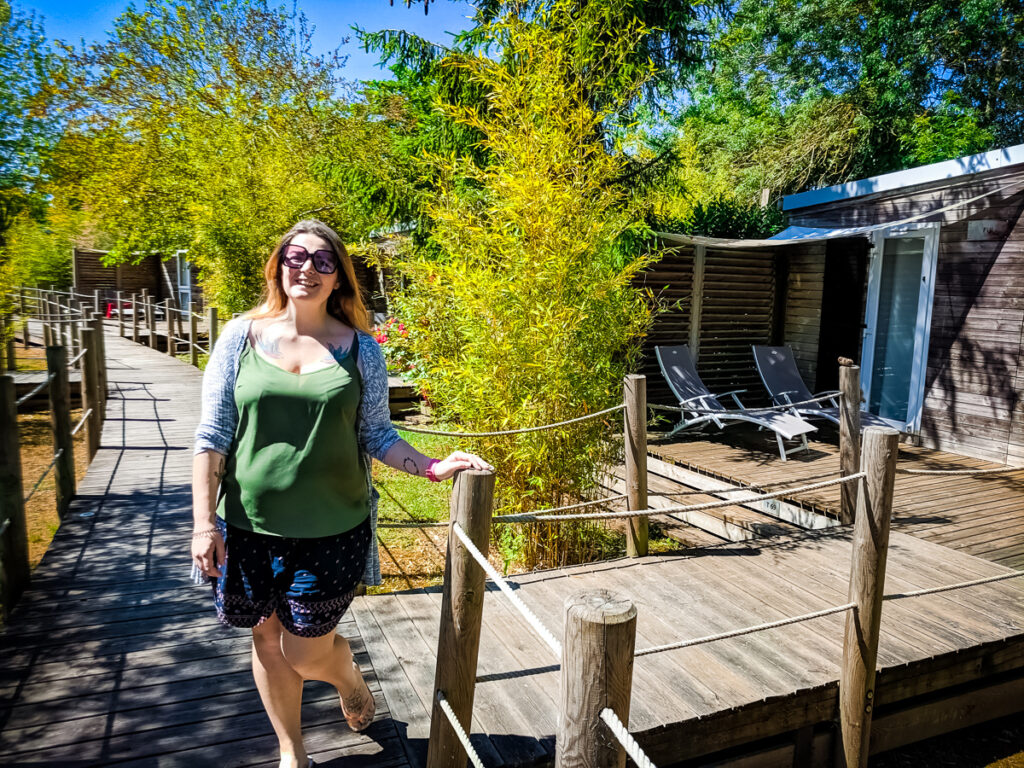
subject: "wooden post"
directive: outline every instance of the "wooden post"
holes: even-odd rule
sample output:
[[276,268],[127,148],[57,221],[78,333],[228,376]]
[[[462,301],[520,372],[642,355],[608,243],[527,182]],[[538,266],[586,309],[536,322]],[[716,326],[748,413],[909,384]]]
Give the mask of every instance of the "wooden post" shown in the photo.
[[30,348],[30,319],[29,315],[22,315],[22,328],[23,348],[27,350]]
[[132,340],[135,344],[139,342],[138,304],[138,294],[133,293],[131,299],[132,323]]
[[19,315],[23,318],[27,317],[25,288],[23,286],[18,289],[19,299]]
[[54,455],[58,457],[54,466],[56,494],[56,504],[59,518],[63,519],[75,492],[76,484],[72,434],[71,427],[67,365],[67,348],[52,345],[46,349],[47,367],[49,374],[53,377],[48,388],[54,451]]
[[[861,398],[859,368],[853,361],[846,358],[839,358],[840,410],[839,430],[840,434],[840,476],[846,476],[857,473],[860,469],[861,435],[860,402]],[[840,485],[840,521],[845,524],[853,523],[856,511],[857,483],[850,482]]]
[[694,363],[698,362],[699,355],[702,321],[704,285],[706,262],[706,246],[702,244],[695,244],[692,277],[692,283],[689,308],[690,317],[689,347]]
[[858,492],[856,517],[854,528],[849,598],[857,607],[847,613],[842,670],[840,680],[840,720],[842,746],[846,768],[863,768],[867,766],[871,719],[874,703],[874,687],[880,622],[899,435],[893,428],[871,427],[864,431],[862,467],[866,474]]
[[198,351],[197,347],[198,333],[197,319],[193,304],[190,302],[188,306],[189,322],[189,344],[190,362],[193,367],[198,367]]
[[[81,349],[79,341],[78,332],[80,320],[85,321],[85,313],[81,311],[83,307],[82,303],[77,301],[73,301],[78,312],[73,311],[69,318],[69,345],[66,351],[73,355],[77,354]],[[80,361],[74,365],[76,368],[80,368]]]
[[[446,559],[430,733],[426,768],[465,768],[467,756],[438,702],[438,693],[444,695],[459,721],[468,730],[471,723],[485,587],[485,573],[454,532],[450,530]],[[495,478],[491,471],[463,470],[456,476],[450,507],[450,519],[461,527],[485,556],[488,550]]]
[[[0,341],[2,341],[6,351],[7,329],[8,322],[6,317],[0,314]],[[0,354],[0,374],[5,373],[7,369],[14,370],[14,366],[8,362],[6,353]]]
[[158,342],[156,333],[155,310],[155,303],[152,297],[146,296],[146,303],[147,328],[150,348],[154,349],[158,349]]
[[101,310],[101,292],[99,288],[96,289],[94,289],[93,302],[93,309],[94,313],[102,317],[106,314]]
[[125,337],[125,324],[123,315],[124,311],[123,306],[123,292],[119,290],[116,294],[117,309],[118,317],[119,335],[120,339]]
[[[646,380],[644,375],[629,374],[624,378],[625,426],[625,481],[629,510],[642,510],[648,508],[647,478],[646,393]],[[627,546],[627,556],[639,557],[648,555],[648,517],[628,517]]]
[[218,313],[216,307],[212,306],[208,308],[208,351],[212,354],[213,348],[216,342],[218,335]]
[[172,308],[172,300],[169,298],[164,301],[165,311],[166,328],[167,338],[167,355],[174,357],[176,352],[175,332]]
[[636,630],[636,609],[632,601],[602,589],[569,597],[565,603],[564,637],[560,676],[560,713],[555,745],[555,768],[625,768],[625,750],[600,718],[601,710],[609,707],[628,728]]
[[98,418],[100,427],[105,421],[107,394],[107,379],[104,328],[102,316],[97,316],[92,319],[92,327],[95,333],[94,339],[96,351],[94,359],[97,383],[97,401],[99,405]]
[[97,349],[95,341],[95,330],[91,327],[82,327],[79,332],[81,346],[87,350],[82,362],[80,391],[83,415],[92,409],[92,413],[87,419],[83,428],[86,432],[86,443],[89,461],[93,459],[100,443],[100,420],[98,396],[97,355]]
[[0,597],[5,618],[23,593],[30,579],[30,572],[27,531],[25,518],[14,378],[8,375],[0,376],[0,529]]

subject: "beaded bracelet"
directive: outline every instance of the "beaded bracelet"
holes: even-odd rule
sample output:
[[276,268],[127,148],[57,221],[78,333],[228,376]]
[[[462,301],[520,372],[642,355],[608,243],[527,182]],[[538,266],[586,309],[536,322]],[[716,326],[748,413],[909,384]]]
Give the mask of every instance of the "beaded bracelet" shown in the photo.
[[195,532],[191,535],[193,539],[208,536],[212,538],[215,535],[220,535],[220,531],[216,528],[213,528]]

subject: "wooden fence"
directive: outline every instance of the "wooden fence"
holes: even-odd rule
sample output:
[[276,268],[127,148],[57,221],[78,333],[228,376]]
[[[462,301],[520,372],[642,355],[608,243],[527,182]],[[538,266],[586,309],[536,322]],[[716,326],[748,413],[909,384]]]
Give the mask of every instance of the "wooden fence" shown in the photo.
[[[74,435],[85,429],[85,442],[90,462],[98,449],[106,411],[107,379],[103,319],[95,309],[95,304],[73,294],[23,289],[11,297],[15,299],[15,312],[3,318],[6,372],[0,376],[0,597],[5,618],[17,602],[30,580],[28,537],[25,506],[52,471],[54,478],[56,511],[61,520],[65,515],[76,490],[74,450]],[[47,397],[53,448],[52,460],[25,494],[26,481],[22,473],[18,414],[45,393]],[[18,397],[14,373],[18,370],[16,344],[18,335],[25,350],[32,345],[32,320],[41,330],[40,344],[45,347],[46,370],[38,383],[28,376],[29,391]],[[83,415],[75,425],[71,421],[71,386],[69,370],[77,370]]]

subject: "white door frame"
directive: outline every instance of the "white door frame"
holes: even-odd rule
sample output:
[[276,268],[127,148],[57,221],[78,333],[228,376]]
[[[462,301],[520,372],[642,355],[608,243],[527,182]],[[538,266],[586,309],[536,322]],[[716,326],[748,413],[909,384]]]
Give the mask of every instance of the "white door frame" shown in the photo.
[[870,253],[861,364],[861,385],[865,400],[869,399],[872,382],[874,339],[877,323],[880,286],[885,239],[889,238],[925,236],[915,338],[907,417],[905,431],[916,435],[920,430],[924,400],[936,269],[937,268],[940,227],[939,223],[912,223],[878,230],[871,235],[873,248]]

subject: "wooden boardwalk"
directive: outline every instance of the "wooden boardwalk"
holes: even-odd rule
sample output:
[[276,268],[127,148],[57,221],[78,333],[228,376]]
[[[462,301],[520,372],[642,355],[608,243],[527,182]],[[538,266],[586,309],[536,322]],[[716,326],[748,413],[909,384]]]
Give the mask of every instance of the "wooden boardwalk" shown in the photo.
[[[15,765],[247,766],[276,764],[276,741],[260,705],[249,663],[250,633],[222,627],[215,618],[209,589],[190,586],[191,448],[197,419],[201,373],[166,355],[120,339],[107,328],[110,394],[102,443],[65,520],[33,578],[31,586],[0,637],[0,764]],[[319,683],[308,683],[303,714],[307,744],[319,764],[402,766],[404,752],[352,618],[340,628],[350,639],[377,700],[378,719],[366,734],[353,734],[341,718],[335,690]]]
[[[1018,569],[1024,569],[1024,467],[1018,471],[974,476],[896,474],[893,507],[893,529]],[[787,462],[781,462],[776,451],[755,432],[739,430],[711,439],[690,439],[650,443],[653,492],[679,490],[673,481],[693,482],[696,475],[719,479],[733,485],[754,485],[768,490],[811,483],[839,475],[838,449],[835,444],[811,440],[810,451],[793,454]],[[908,445],[900,445],[899,469],[953,470],[996,467],[990,462]],[[839,486],[834,486],[785,497],[795,508],[833,518],[838,516]],[[772,522],[780,528],[792,527],[788,522],[762,520],[753,509],[729,508],[737,521],[757,518],[754,522]],[[674,504],[701,500],[688,497],[683,501],[676,497]],[[689,471],[683,473],[673,472],[673,467]]]
[[[9,765],[276,766],[276,743],[249,672],[249,633],[222,628],[215,619],[208,590],[188,584],[192,437],[198,412],[200,372],[163,354],[118,338],[108,330],[110,402],[102,443],[66,518],[0,641],[0,762]],[[636,659],[630,728],[660,765],[755,741],[793,763],[794,754],[809,766],[829,753],[843,620],[833,616],[764,633]],[[581,590],[605,586],[632,598],[638,606],[638,648],[688,638],[846,602],[850,531],[834,528],[807,533],[778,522],[771,538],[708,546],[691,555],[616,561],[517,577],[517,590],[557,636],[561,631],[563,599]],[[875,745],[876,751],[1021,708],[1024,695],[1024,583],[1012,580],[947,594],[886,603],[883,613]],[[308,747],[320,765],[414,768],[423,764],[441,598],[437,589],[358,598],[340,630],[349,638],[377,700],[378,716],[366,734],[352,734],[342,719],[333,688],[309,683],[302,717]],[[488,589],[472,737],[488,767],[543,765],[551,762],[557,695],[557,668],[549,650],[495,590]],[[919,538],[895,533],[890,554],[888,590],[906,590],[1007,572],[1002,565]]]
[[[818,765],[830,755],[831,722],[836,718],[838,676],[842,655],[844,617],[836,615],[743,637],[640,657],[635,660],[629,729],[658,766],[765,739],[784,739],[772,746],[778,765]],[[638,608],[637,649],[694,638],[813,611],[847,602],[851,529],[845,528],[710,547],[693,556],[623,560],[514,577],[519,595],[558,638],[562,631],[562,604],[569,594],[604,587],[632,599]],[[934,595],[884,603],[872,751],[883,750],[1024,708],[1024,585],[1019,579]],[[487,766],[543,765],[551,762],[559,693],[558,667],[549,649],[496,589],[490,586],[485,601],[472,739]],[[437,588],[361,598],[354,613],[395,718],[406,735],[412,764],[421,765],[426,748],[441,595]],[[1002,566],[897,532],[892,538],[887,575],[887,591],[909,591],[1007,572]],[[817,754],[792,762],[799,732]],[[944,700],[939,690],[955,686],[960,700]],[[927,695],[931,709],[922,715],[918,698]]]

